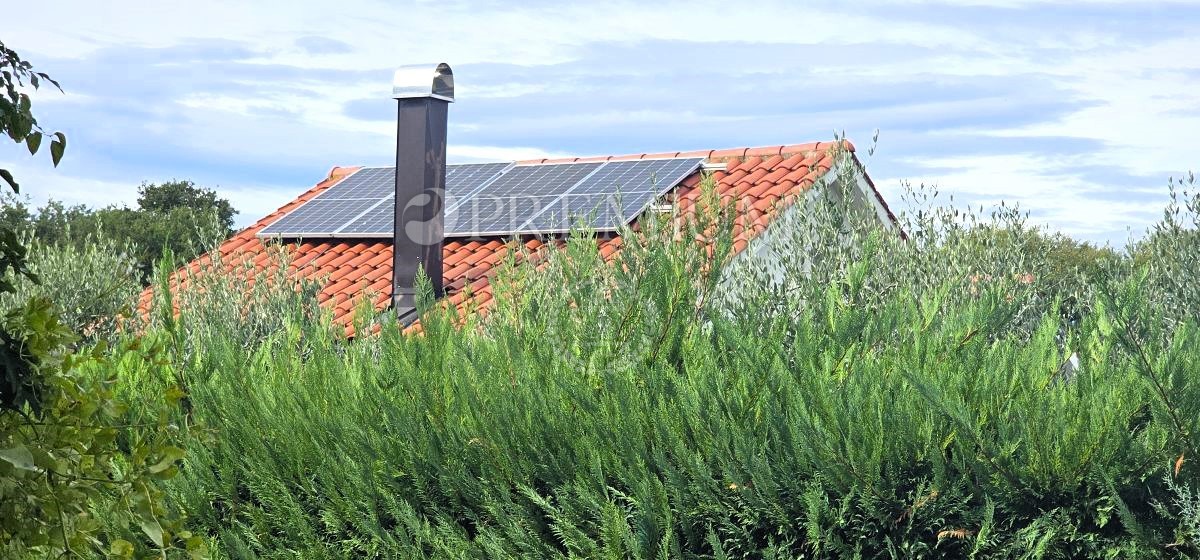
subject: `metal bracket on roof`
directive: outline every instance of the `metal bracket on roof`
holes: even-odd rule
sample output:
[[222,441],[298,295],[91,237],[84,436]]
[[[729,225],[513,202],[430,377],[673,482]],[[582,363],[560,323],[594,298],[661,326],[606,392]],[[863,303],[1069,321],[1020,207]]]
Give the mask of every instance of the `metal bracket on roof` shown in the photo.
[[701,163],[700,168],[705,171],[727,171],[727,166],[726,162],[722,161],[705,161]]

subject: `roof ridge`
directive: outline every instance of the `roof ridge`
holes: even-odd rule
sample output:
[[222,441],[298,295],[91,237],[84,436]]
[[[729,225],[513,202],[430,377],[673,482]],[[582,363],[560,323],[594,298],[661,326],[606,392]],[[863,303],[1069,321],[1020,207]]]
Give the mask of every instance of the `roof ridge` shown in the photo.
[[537,158],[515,161],[519,164],[542,164],[632,160],[658,158],[691,157],[702,157],[708,159],[743,158],[755,156],[766,157],[777,155],[786,156],[798,153],[806,153],[834,148],[838,143],[849,152],[855,152],[854,144],[846,139],[836,141],[812,142],[797,144],[738,148],[652,153],[618,155],[551,158]]

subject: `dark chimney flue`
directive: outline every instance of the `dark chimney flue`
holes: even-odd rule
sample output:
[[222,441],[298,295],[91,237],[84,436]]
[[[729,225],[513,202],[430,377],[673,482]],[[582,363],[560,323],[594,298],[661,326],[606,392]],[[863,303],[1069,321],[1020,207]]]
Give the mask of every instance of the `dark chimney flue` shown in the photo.
[[416,300],[417,275],[422,269],[428,277],[436,297],[443,296],[442,251],[444,231],[444,204],[446,165],[446,143],[448,104],[454,101],[453,75],[449,65],[442,63],[402,67],[396,71],[393,84],[393,96],[398,102],[395,180],[395,207],[393,245],[393,306],[402,324],[410,324],[417,319]]

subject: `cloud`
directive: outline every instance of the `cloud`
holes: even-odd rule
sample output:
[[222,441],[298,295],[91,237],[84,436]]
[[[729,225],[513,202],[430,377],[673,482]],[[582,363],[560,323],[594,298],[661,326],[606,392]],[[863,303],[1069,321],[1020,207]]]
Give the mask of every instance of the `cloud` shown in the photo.
[[885,186],[891,199],[899,199],[901,182],[942,187],[954,196],[956,203],[988,209],[1003,204],[1028,211],[1033,222],[1088,240],[1119,242],[1130,232],[1139,236],[1145,226],[1159,215],[1167,199],[1162,183],[1146,178],[1124,187],[1107,185],[1104,170],[1089,170],[1078,158],[1041,154],[970,156],[921,159],[907,162],[926,173],[883,178],[877,183]]
[[1092,238],[1123,237],[1126,225],[1138,229],[1155,218],[1158,187],[1194,163],[1194,132],[1200,123],[1200,42],[1190,31],[1200,20],[1200,8],[1176,3],[1041,2],[1017,0],[966,2],[874,2],[823,7],[771,0],[741,11],[715,1],[610,4],[466,2],[408,3],[298,1],[290,9],[233,1],[149,4],[119,1],[108,3],[30,4],[23,16],[29,24],[6,32],[6,42],[63,83],[68,94],[38,94],[34,109],[47,127],[66,130],[71,141],[64,167],[53,173],[17,156],[12,166],[52,191],[84,201],[124,200],[140,181],[182,177],[220,188],[240,205],[243,224],[282,204],[321,178],[332,165],[387,164],[392,157],[395,107],[389,96],[391,69],[400,63],[445,60],[455,65],[459,100],[451,108],[450,157],[460,162],[568,155],[613,154],[793,143],[830,137],[843,130],[862,147],[875,129],[882,129],[880,150],[870,163],[873,176],[893,188],[903,178],[934,182],[968,200],[1017,200],[1040,221]]
[[298,38],[294,41],[295,45],[307,53],[315,55],[326,54],[343,54],[353,52],[353,47],[349,44],[345,42],[327,37],[315,36],[306,36]]

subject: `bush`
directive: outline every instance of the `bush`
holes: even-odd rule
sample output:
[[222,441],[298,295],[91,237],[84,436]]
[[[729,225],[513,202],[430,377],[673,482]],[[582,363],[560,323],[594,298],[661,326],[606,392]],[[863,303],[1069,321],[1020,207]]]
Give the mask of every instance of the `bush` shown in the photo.
[[172,551],[197,557],[206,554],[205,541],[182,528],[184,518],[165,498],[160,482],[178,474],[177,462],[184,454],[175,412],[183,393],[173,385],[163,385],[160,394],[142,393],[136,404],[136,420],[130,420],[130,402],[118,393],[117,362],[127,371],[134,363],[153,363],[159,353],[134,339],[110,351],[101,343],[76,352],[69,347],[78,342],[69,328],[59,322],[48,299],[34,298],[5,314],[5,333],[19,349],[37,384],[30,400],[0,410],[0,557],[13,559],[104,555],[128,559],[137,551],[163,556]]
[[[115,396],[116,368],[107,364],[107,346],[101,343],[82,350],[71,347],[78,341],[71,328],[61,322],[51,300],[43,296],[18,299],[13,296],[38,281],[28,261],[29,252],[10,220],[28,218],[27,209],[7,205],[7,196],[0,215],[0,295],[6,298],[0,323],[0,555],[4,558],[54,558],[99,555],[129,559],[137,550],[134,543],[162,558],[177,550],[194,557],[205,555],[204,540],[178,528],[182,519],[163,500],[158,480],[174,476],[182,449],[173,445],[178,431],[172,423],[171,406],[183,395],[177,389],[158,396],[143,394],[139,414],[148,421],[122,424],[126,403]],[[32,113],[30,91],[55,81],[0,42],[0,132],[35,155],[48,136],[52,162],[57,166],[66,148],[66,135],[41,129]],[[152,361],[154,352],[134,340],[115,349],[112,358]],[[76,263],[42,259],[46,272],[92,270],[86,266],[71,269]],[[101,519],[113,530],[128,535],[131,525],[141,529],[132,541],[100,534]],[[89,316],[80,308],[71,308],[94,329],[96,320],[111,319],[111,314]],[[15,195],[19,185],[10,171],[0,168],[0,176]],[[78,290],[77,278],[66,276],[67,286]],[[53,293],[65,288],[60,283],[45,289]]]
[[77,245],[46,244],[28,237],[24,242],[29,248],[28,267],[40,281],[19,283],[16,293],[0,294],[0,308],[8,310],[32,298],[44,298],[53,302],[59,318],[72,332],[81,333],[84,341],[113,339],[120,317],[132,315],[131,305],[141,288],[137,263],[127,245],[121,245],[102,237],[90,237]]
[[[496,283],[496,305],[485,319],[458,317],[434,304],[425,311],[423,336],[405,336],[388,323],[379,335],[346,342],[330,334],[328,319],[292,289],[263,290],[256,301],[269,313],[245,312],[236,275],[207,284],[199,293],[215,306],[183,306],[178,320],[164,301],[152,335],[173,339],[170,361],[129,364],[123,374],[134,394],[160,395],[164,383],[177,379],[187,390],[188,417],[209,426],[215,438],[191,445],[181,475],[169,482],[171,500],[214,541],[218,557],[653,557],[657,558],[1180,557],[1200,555],[1196,526],[1199,325],[1190,317],[1166,325],[1152,320],[1163,306],[1187,295],[1175,284],[1139,282],[1155,270],[1124,255],[1095,273],[1062,266],[1017,211],[1004,209],[989,218],[927,205],[903,224],[907,239],[875,230],[844,209],[850,193],[812,201],[771,260],[741,257],[725,268],[710,255],[728,255],[732,218],[712,200],[684,230],[647,219],[611,263],[599,257],[593,238],[579,233],[539,269],[510,266]],[[1161,252],[1195,252],[1196,237],[1182,234],[1159,241]],[[712,254],[689,241],[699,236],[717,244]],[[254,281],[270,287],[273,271]],[[1063,367],[1073,353],[1080,367]]]

